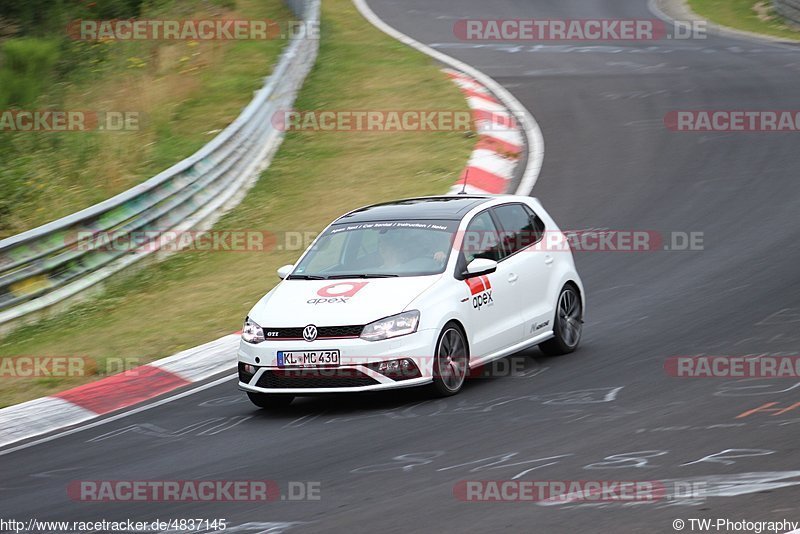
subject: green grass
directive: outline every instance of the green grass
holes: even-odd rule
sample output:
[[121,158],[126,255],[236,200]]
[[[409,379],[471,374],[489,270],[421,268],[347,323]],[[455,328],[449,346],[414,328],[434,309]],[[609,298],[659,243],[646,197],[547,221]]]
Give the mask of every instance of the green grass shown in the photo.
[[[102,362],[108,357],[136,358],[141,364],[237,331],[250,307],[278,281],[275,271],[279,266],[295,261],[301,250],[266,252],[181,252],[111,284],[101,296],[78,305],[54,320],[16,330],[0,342],[0,353],[7,355],[84,355]],[[290,132],[269,169],[260,178],[243,203],[216,224],[217,229],[259,230],[278,233],[286,231],[319,231],[342,212],[369,203],[401,197],[442,193],[455,181],[466,162],[475,141],[460,132],[301,132]],[[349,0],[326,0],[323,4],[322,38],[319,58],[295,105],[298,110],[468,110],[461,94],[430,59],[385,36],[362,19]],[[0,403],[8,405],[91,380],[85,377],[41,384],[17,379],[0,383]]]
[[[193,42],[189,41],[118,41],[96,42],[74,41],[55,33],[48,38],[14,38],[0,43],[0,109],[119,111],[138,112],[142,118],[140,130],[124,132],[0,132],[0,239],[80,210],[134,186],[195,152],[237,116],[269,73],[286,40]],[[228,9],[213,3],[190,0],[178,0],[167,2],[150,2],[142,18],[199,19],[225,15],[231,18],[269,18],[280,22],[296,18],[280,0],[238,0],[223,4],[236,6]],[[20,61],[29,56],[39,60]],[[6,78],[16,83],[3,85]]]
[[689,4],[694,12],[714,23],[741,30],[773,36],[790,40],[800,40],[800,31],[787,25],[786,21],[772,8],[771,0],[689,0]]

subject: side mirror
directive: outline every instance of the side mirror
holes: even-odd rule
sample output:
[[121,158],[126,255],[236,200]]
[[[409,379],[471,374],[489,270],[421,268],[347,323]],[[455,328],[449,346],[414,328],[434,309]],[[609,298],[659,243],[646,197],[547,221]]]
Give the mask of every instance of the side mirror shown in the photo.
[[468,264],[467,269],[465,274],[467,278],[483,275],[490,274],[496,271],[498,264],[496,261],[490,259],[478,258]]
[[285,279],[292,272],[294,268],[294,264],[290,264],[280,267],[277,271],[277,273],[280,279]]

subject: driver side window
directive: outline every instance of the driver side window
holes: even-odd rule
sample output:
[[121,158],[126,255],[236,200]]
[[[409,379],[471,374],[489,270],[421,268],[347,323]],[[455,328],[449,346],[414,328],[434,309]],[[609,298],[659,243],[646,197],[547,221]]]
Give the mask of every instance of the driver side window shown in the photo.
[[500,250],[501,246],[499,233],[488,211],[485,211],[474,218],[467,227],[462,244],[462,253],[467,265],[476,258],[490,259],[498,262],[501,258]]

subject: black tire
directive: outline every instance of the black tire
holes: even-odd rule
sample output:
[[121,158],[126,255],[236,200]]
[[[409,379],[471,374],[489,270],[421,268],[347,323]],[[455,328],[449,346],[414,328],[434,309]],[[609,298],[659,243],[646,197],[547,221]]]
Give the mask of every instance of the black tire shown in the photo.
[[290,395],[247,392],[247,395],[251,402],[258,407],[264,409],[280,409],[288,407],[294,399],[294,396]]
[[447,323],[439,336],[434,353],[432,391],[437,396],[444,397],[454,395],[459,392],[468,374],[469,354],[469,349],[465,333],[456,323]]
[[568,354],[574,352],[578,347],[581,339],[583,319],[583,311],[581,297],[577,288],[571,284],[567,284],[562,288],[557,301],[553,329],[554,337],[538,345],[543,353],[550,356],[556,356]]

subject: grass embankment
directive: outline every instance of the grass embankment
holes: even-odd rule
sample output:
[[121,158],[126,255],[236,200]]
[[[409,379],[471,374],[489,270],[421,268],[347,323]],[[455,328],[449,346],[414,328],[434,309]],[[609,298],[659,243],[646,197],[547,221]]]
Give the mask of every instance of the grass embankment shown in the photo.
[[773,8],[771,0],[689,0],[689,5],[696,14],[714,23],[741,30],[773,36],[790,40],[800,40],[800,31],[796,28],[789,25]]
[[291,20],[295,18],[281,0],[137,0],[68,4],[10,0],[0,10],[0,110],[43,110],[103,112],[134,112],[141,119],[137,131],[111,132],[28,132],[0,131],[0,238],[12,235],[92,205],[141,182],[193,153],[235,118],[270,71],[286,40],[146,41],[84,41],[68,38],[68,20],[126,18],[181,20],[199,20],[211,18]]
[[[18,330],[0,341],[0,352],[5,355],[80,355],[102,361],[109,357],[138,358],[141,364],[211,340],[239,329],[247,310],[278,281],[274,269],[297,259],[300,250],[265,252],[213,252],[185,251],[111,284],[101,296],[81,304],[56,319]],[[240,205],[217,224],[216,229],[255,229],[278,233],[286,231],[318,231],[343,212],[368,203],[409,196],[442,193],[458,178],[475,142],[460,132],[337,132],[303,131],[289,133],[270,167]],[[322,38],[319,58],[295,105],[298,110],[468,110],[462,95],[431,60],[379,32],[361,18],[349,0],[326,0],[323,4]],[[76,379],[3,380],[0,384],[0,403],[8,405],[91,380],[93,376]]]

